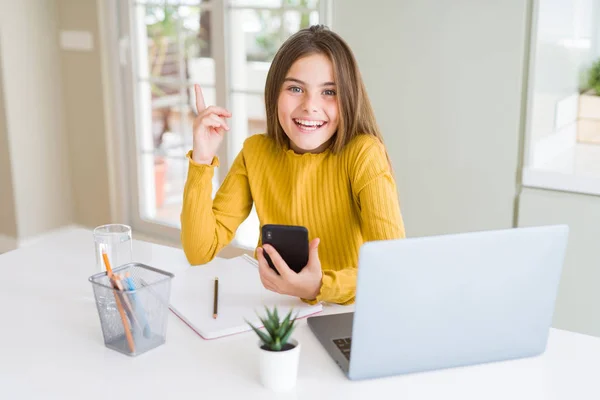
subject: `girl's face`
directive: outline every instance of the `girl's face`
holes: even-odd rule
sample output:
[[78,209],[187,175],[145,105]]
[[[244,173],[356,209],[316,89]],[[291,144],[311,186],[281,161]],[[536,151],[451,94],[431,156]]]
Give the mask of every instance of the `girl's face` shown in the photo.
[[320,153],[329,146],[329,141],[338,129],[339,114],[332,62],[323,54],[314,54],[299,59],[294,62],[287,74],[280,92],[278,100],[278,119],[283,129],[290,140],[290,148],[297,153]]

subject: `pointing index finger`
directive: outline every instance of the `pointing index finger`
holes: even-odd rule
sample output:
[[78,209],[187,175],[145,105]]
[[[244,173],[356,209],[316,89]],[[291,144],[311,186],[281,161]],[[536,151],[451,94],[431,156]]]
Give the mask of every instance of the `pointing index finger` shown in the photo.
[[195,91],[196,101],[197,113],[199,114],[206,108],[204,99],[202,91],[200,87],[200,85],[196,84],[194,85]]

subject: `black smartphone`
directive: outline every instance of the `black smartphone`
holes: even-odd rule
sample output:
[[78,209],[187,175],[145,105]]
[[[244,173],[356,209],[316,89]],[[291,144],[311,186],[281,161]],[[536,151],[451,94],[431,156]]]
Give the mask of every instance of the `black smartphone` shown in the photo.
[[[290,268],[294,271],[298,273],[305,267],[308,262],[309,251],[308,230],[302,226],[285,225],[267,224],[262,227],[262,243],[273,246]],[[269,265],[274,271],[278,273],[270,258],[266,252],[263,253]]]

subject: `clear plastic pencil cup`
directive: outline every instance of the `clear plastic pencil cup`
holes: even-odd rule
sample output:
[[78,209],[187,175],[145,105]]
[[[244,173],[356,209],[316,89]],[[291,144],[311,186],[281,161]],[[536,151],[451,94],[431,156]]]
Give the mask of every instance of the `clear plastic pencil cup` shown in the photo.
[[140,263],[133,262],[113,269],[112,279],[107,272],[94,274],[88,279],[92,284],[105,345],[109,348],[130,356],[136,356],[165,343],[167,327],[172,274]]

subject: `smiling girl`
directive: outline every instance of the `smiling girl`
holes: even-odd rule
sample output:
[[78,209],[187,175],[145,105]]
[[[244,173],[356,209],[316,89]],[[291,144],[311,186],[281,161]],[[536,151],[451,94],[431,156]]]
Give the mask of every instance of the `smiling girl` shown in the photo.
[[[388,156],[354,56],[343,38],[321,25],[300,31],[289,38],[275,55],[266,80],[265,97],[267,132],[249,137],[234,162],[213,201],[211,197],[214,167],[218,166],[217,150],[229,128],[225,119],[232,116],[224,107],[205,106],[200,86],[195,86],[198,115],[193,126],[193,150],[188,153],[189,170],[184,192],[181,219],[181,238],[184,251],[191,265],[207,263],[232,240],[238,227],[248,216],[254,203],[261,224],[301,225],[307,228],[311,239],[308,265],[299,273],[292,271],[272,247],[259,241],[256,252],[262,284],[269,290],[298,297],[310,303],[323,301],[350,305],[354,301],[359,248],[364,242],[402,238],[405,234],[398,201],[397,190]],[[268,253],[280,275],[269,268],[263,252]]]

